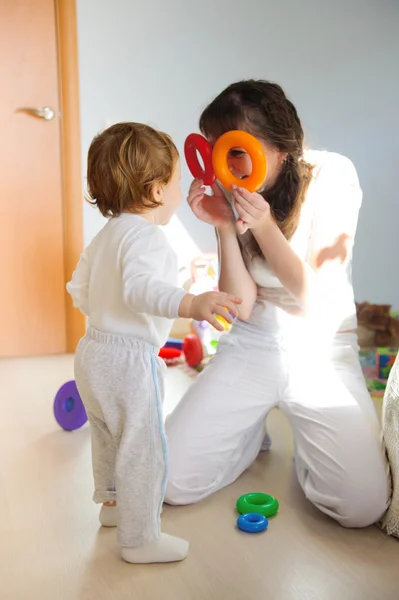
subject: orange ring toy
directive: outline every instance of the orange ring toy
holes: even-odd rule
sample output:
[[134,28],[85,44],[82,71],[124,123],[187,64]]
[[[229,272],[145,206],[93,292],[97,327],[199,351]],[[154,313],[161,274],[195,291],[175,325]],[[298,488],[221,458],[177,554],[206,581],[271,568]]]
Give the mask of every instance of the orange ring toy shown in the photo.
[[[213,168],[217,178],[226,189],[230,189],[232,185],[245,188],[250,192],[255,192],[261,187],[265,180],[267,172],[267,159],[262,144],[253,136],[247,132],[236,130],[225,132],[216,142],[213,149],[212,158]],[[228,164],[228,154],[231,149],[236,147],[242,148],[247,152],[251,159],[252,163],[252,172],[246,179],[238,179],[230,170]]]

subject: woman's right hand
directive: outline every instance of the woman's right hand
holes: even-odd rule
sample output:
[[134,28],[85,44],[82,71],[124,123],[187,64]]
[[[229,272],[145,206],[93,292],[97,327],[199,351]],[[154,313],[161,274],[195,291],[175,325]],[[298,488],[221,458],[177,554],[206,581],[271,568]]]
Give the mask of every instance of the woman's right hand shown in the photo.
[[209,224],[217,228],[220,228],[235,224],[235,217],[231,206],[225,196],[223,192],[216,183],[211,186],[213,194],[212,196],[205,194],[203,181],[199,179],[195,179],[191,184],[187,200],[191,209],[197,217],[204,222]]

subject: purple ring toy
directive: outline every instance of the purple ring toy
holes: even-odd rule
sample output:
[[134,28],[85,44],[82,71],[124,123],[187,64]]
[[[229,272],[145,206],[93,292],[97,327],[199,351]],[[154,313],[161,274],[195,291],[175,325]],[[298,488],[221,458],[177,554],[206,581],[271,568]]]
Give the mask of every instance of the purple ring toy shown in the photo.
[[80,428],[87,422],[87,415],[74,380],[65,383],[59,390],[56,395],[53,408],[56,421],[65,431],[72,431]]

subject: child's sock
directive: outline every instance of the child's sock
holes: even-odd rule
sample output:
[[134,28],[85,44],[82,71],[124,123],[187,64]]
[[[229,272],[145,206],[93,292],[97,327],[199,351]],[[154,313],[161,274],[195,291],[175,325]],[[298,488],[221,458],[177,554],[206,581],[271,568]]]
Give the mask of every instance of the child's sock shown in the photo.
[[189,548],[189,544],[186,540],[163,533],[161,533],[159,539],[154,542],[138,548],[131,548],[123,547],[121,553],[122,557],[126,562],[140,564],[155,563],[174,562],[183,560],[187,556]]
[[103,504],[101,508],[99,516],[99,520],[102,526],[107,527],[116,527],[118,523],[118,510],[116,505],[111,506]]

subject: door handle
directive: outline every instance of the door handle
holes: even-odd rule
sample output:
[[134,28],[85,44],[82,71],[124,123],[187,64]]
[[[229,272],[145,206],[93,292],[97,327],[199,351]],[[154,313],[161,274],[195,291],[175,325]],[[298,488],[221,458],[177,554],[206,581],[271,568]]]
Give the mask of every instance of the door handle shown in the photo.
[[54,109],[48,106],[36,108],[26,107],[17,108],[17,112],[22,112],[34,117],[37,118],[43,119],[48,121],[54,119],[55,115]]

